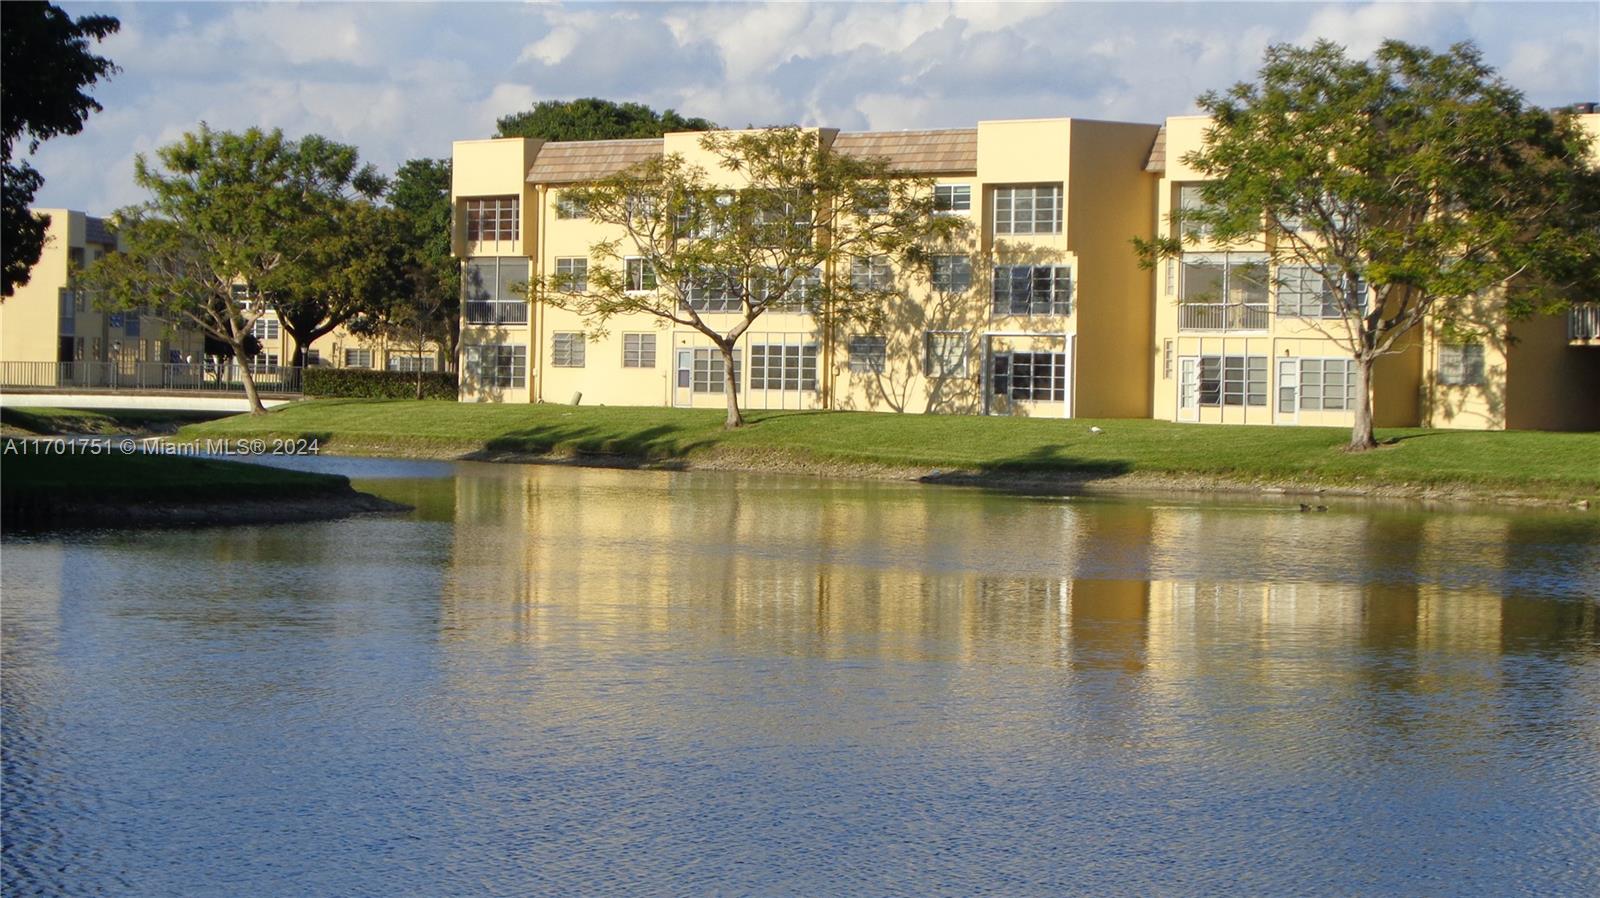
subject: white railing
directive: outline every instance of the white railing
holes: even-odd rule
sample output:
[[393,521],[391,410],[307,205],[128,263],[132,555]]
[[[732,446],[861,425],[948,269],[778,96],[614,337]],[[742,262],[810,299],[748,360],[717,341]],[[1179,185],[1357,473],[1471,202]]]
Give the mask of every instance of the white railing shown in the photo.
[[1568,313],[1568,341],[1586,341],[1600,339],[1600,303],[1580,303],[1572,306]]
[[[4,361],[0,363],[0,389],[86,390],[95,391],[140,392],[194,391],[242,393],[244,388],[239,366],[226,361],[170,364],[157,362],[120,361],[115,362],[75,361],[62,362]],[[257,364],[249,366],[257,390],[264,393],[300,394],[303,368]]]
[[1179,330],[1206,330],[1213,331],[1236,330],[1267,330],[1269,323],[1269,306],[1265,303],[1181,303],[1180,308]]

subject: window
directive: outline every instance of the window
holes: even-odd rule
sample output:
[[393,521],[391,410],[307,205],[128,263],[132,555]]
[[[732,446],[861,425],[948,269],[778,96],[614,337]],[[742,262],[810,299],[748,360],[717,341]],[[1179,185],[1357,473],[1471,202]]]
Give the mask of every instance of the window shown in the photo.
[[1065,353],[1041,352],[996,353],[992,358],[991,373],[991,388],[994,395],[1007,396],[1014,400],[1037,401],[1064,401],[1066,386]]
[[[1307,318],[1341,318],[1340,306],[1329,283],[1311,267],[1286,265],[1279,268],[1277,282],[1277,315]],[[1353,295],[1358,309],[1365,306],[1366,287],[1361,281],[1355,279]]]
[[886,339],[881,335],[850,336],[848,346],[848,364],[851,373],[880,373],[884,370],[886,362]]
[[585,367],[586,355],[586,346],[585,335],[581,332],[554,332],[551,361],[552,367]]
[[995,188],[994,195],[995,234],[1060,234],[1062,227],[1062,187],[1057,185],[1030,187],[1011,187]]
[[[725,394],[725,363],[720,350],[712,348],[679,349],[679,365],[677,375],[677,387],[690,389],[694,393]],[[733,354],[734,364],[733,378],[736,385],[740,374],[740,351],[736,349]]]
[[1439,349],[1437,381],[1443,385],[1482,385],[1485,381],[1484,354],[1482,344],[1441,344]]
[[993,289],[993,310],[995,315],[1070,315],[1071,269],[1064,266],[996,266],[994,270]]
[[107,325],[112,328],[123,329],[125,321],[125,316],[123,312],[107,312]]
[[624,333],[623,338],[623,368],[655,368],[656,335],[652,333]]
[[466,347],[466,368],[481,386],[496,388],[520,388],[525,385],[527,368],[527,346],[486,344],[482,345],[470,345]]
[[891,289],[893,282],[893,275],[887,256],[878,255],[870,257],[854,257],[851,262],[850,285],[852,289],[864,291],[881,291]]
[[1174,343],[1172,339],[1165,339],[1163,345],[1163,379],[1170,380],[1173,374],[1174,356]]
[[1203,330],[1259,330],[1268,328],[1269,296],[1268,260],[1266,254],[1246,253],[1192,253],[1183,255],[1180,285],[1180,328]]
[[[1355,408],[1356,369],[1354,360],[1334,358],[1305,358],[1298,361],[1299,396],[1298,407],[1302,410],[1342,410]],[[1293,406],[1285,408],[1286,400],[1290,398],[1280,390],[1280,412],[1293,412]]]
[[581,219],[587,217],[587,206],[567,191],[562,191],[557,194],[556,211],[558,219]]
[[1178,187],[1178,224],[1182,234],[1200,237],[1210,233],[1210,227],[1202,222],[1192,220],[1188,213],[1206,210],[1210,208],[1205,202],[1202,193],[1202,186],[1198,184],[1185,184]]
[[436,359],[431,355],[411,353],[390,353],[385,364],[388,371],[414,373],[420,371],[431,372],[436,370]]
[[280,321],[275,317],[264,317],[255,319],[252,330],[253,335],[259,340],[278,340],[280,336]]
[[751,347],[750,388],[754,390],[817,390],[817,360],[818,354],[816,345],[764,345],[758,344]]
[[925,372],[930,376],[965,376],[968,372],[968,338],[966,332],[942,332],[932,331],[925,334]]
[[263,369],[269,369],[278,367],[279,361],[279,355],[275,353],[261,353],[251,359],[249,363],[252,371],[257,371]]
[[463,200],[466,220],[467,241],[511,241],[519,239],[519,213],[520,197],[513,196],[468,198]]
[[630,292],[646,292],[655,290],[657,286],[656,274],[650,263],[643,258],[633,257],[625,260],[626,272],[626,290]]
[[698,312],[713,312],[718,313],[739,311],[742,305],[742,294],[737,276],[718,272],[712,272],[697,278],[689,283],[684,298],[684,305]]
[[972,281],[972,267],[970,258],[965,255],[937,255],[932,257],[932,285],[935,290],[946,292],[963,292],[970,289]]
[[558,257],[555,261],[556,288],[562,292],[571,293],[587,293],[587,265],[588,261],[586,257]]
[[522,257],[474,257],[467,260],[463,268],[464,309],[466,321],[470,324],[526,324],[528,320],[528,300],[523,296],[517,294],[516,289],[525,289],[530,278],[529,260]]
[[373,355],[371,349],[345,349],[344,354],[344,367],[368,369],[373,367]]
[[[791,313],[815,312],[821,296],[821,269],[813,267],[810,271],[793,278],[758,278],[752,289],[753,296],[766,299],[772,311]],[[768,290],[782,290],[784,282],[789,282],[788,288],[779,296],[768,296]]]
[[124,324],[124,330],[125,336],[132,337],[141,337],[141,313],[138,309],[126,313]]
[[315,367],[321,365],[320,352],[316,349],[304,350],[303,359],[304,365],[308,367]]
[[934,209],[938,212],[969,212],[971,208],[971,187],[967,185],[936,185],[934,189]]
[[1263,356],[1199,356],[1199,368],[1198,403],[1203,406],[1265,406],[1267,402],[1267,358]]

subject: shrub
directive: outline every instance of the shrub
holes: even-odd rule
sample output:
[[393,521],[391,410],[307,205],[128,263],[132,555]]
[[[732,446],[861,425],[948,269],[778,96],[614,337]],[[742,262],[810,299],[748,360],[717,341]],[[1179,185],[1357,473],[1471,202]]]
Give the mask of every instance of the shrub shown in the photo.
[[[305,369],[303,381],[305,396],[319,398],[413,399],[416,395],[417,373],[365,369],[309,367]],[[458,398],[456,375],[444,372],[424,372],[422,376],[423,398],[453,400]]]

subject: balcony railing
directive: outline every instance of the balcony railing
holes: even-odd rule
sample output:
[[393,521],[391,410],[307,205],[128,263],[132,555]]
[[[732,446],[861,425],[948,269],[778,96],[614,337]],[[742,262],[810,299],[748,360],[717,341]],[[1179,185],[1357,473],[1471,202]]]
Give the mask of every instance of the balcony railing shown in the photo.
[[528,302],[465,302],[465,316],[467,324],[508,324],[523,325],[528,322]]
[[1587,341],[1600,340],[1600,303],[1582,303],[1573,305],[1568,311],[1568,341]]
[[[77,361],[62,362],[0,361],[0,389],[74,390],[136,392],[196,391],[242,393],[244,388],[239,366],[230,362],[202,362],[173,364],[154,362],[121,361],[115,362]],[[301,392],[302,368],[259,364],[249,366],[257,390],[264,393],[297,393]]]
[[1230,331],[1246,331],[1267,330],[1269,323],[1269,306],[1265,303],[1182,303],[1180,307],[1179,329],[1185,330]]

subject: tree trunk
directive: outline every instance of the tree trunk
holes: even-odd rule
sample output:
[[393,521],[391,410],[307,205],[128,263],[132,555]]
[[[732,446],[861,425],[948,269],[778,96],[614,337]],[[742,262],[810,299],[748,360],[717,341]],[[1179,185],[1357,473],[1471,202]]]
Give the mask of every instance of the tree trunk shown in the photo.
[[250,369],[250,360],[245,357],[244,347],[242,339],[230,344],[234,352],[234,360],[240,367],[241,380],[250,409],[249,413],[253,415],[265,414],[266,410],[259,397],[252,373]]
[[1355,412],[1351,438],[1346,451],[1353,452],[1364,452],[1375,448],[1377,444],[1374,436],[1371,389],[1371,376],[1373,361],[1372,357],[1362,356],[1356,358]]
[[743,426],[745,422],[738,404],[738,384],[732,346],[718,346],[724,361],[724,382],[727,401],[727,417],[725,423],[725,429],[735,429]]

